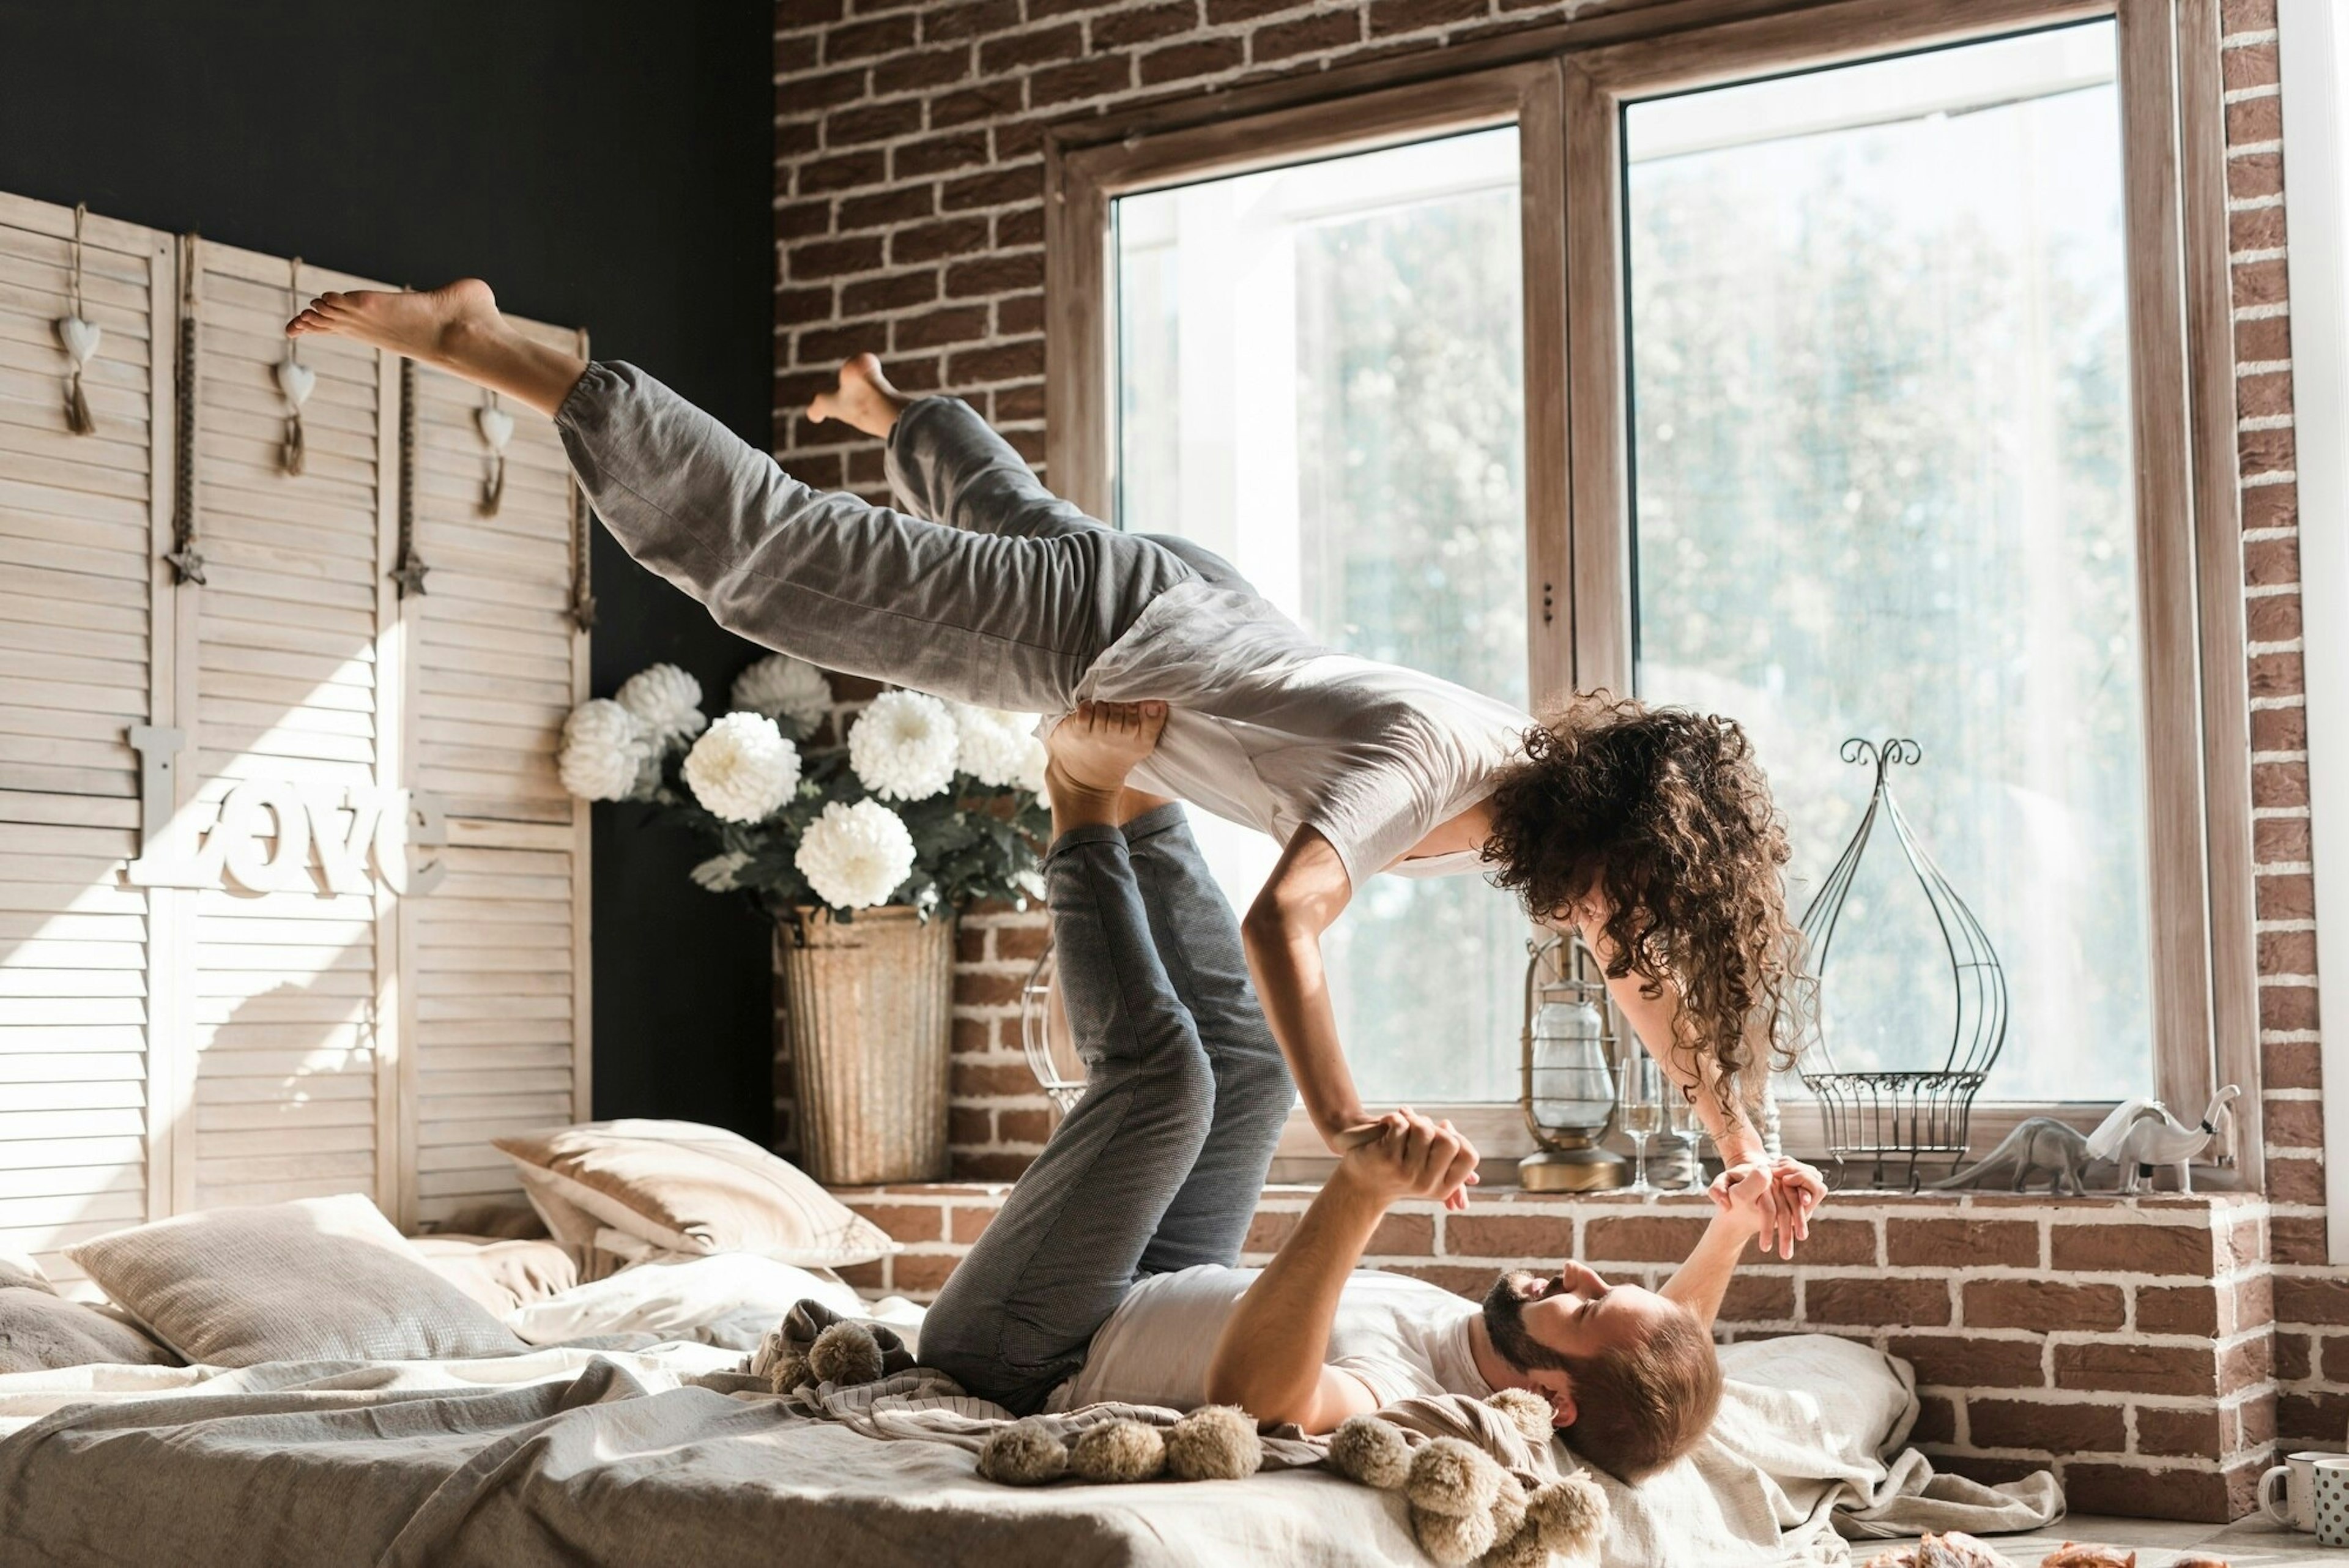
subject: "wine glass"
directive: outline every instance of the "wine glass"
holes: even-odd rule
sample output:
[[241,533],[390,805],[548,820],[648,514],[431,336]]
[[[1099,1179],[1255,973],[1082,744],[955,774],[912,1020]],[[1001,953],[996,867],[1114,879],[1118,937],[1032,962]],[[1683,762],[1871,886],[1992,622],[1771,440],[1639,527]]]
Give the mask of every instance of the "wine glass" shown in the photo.
[[1618,1103],[1620,1127],[1635,1144],[1635,1177],[1627,1191],[1644,1195],[1655,1191],[1647,1179],[1647,1141],[1664,1127],[1664,1082],[1659,1064],[1643,1051],[1629,1054],[1624,1062]]
[[1701,1087],[1692,1092],[1674,1086],[1666,1095],[1671,1131],[1675,1139],[1686,1146],[1690,1169],[1688,1185],[1683,1190],[1690,1193],[1702,1192],[1707,1186],[1701,1149],[1708,1130],[1697,1110],[1693,1094],[1705,1092]]

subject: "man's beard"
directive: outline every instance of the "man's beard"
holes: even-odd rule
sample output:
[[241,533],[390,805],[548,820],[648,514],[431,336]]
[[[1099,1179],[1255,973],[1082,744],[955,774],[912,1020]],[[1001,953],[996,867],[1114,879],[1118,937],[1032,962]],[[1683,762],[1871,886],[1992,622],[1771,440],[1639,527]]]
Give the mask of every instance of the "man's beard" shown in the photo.
[[1562,1283],[1557,1278],[1547,1280],[1523,1270],[1500,1273],[1484,1299],[1483,1315],[1495,1351],[1518,1372],[1568,1369],[1567,1358],[1533,1338],[1524,1321],[1525,1305],[1554,1293]]

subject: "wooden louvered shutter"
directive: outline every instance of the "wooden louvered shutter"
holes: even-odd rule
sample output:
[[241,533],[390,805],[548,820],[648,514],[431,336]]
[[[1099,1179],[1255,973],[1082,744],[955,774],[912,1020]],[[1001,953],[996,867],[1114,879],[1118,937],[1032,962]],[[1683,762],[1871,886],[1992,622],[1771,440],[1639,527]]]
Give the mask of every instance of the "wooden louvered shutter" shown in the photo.
[[[416,988],[409,1095],[417,1217],[439,1220],[471,1204],[519,1196],[512,1165],[488,1139],[587,1116],[587,810],[564,792],[554,765],[564,716],[586,692],[587,639],[573,621],[574,545],[569,474],[552,421],[508,402],[501,409],[512,421],[502,496],[493,515],[484,509],[491,452],[480,425],[484,394],[450,377],[422,369],[415,374],[414,522],[417,548],[429,568],[425,595],[407,600],[410,781],[442,800],[450,815],[449,877],[436,891],[402,909]],[[567,348],[581,348],[575,334],[522,322],[523,329]]]
[[59,1248],[169,1210],[168,1162],[159,1156],[164,1127],[147,1114],[151,1080],[171,1065],[157,1047],[174,1022],[148,998],[150,950],[170,950],[173,911],[118,883],[113,871],[136,847],[140,775],[124,731],[169,708],[174,672],[171,639],[154,635],[159,604],[169,627],[170,576],[157,565],[158,540],[168,536],[173,266],[167,236],[92,216],[83,227],[82,312],[103,334],[83,381],[98,428],[87,436],[68,432],[63,400],[67,360],[53,323],[67,314],[73,214],[67,210],[0,195],[0,1249],[31,1252],[55,1278],[75,1278]]

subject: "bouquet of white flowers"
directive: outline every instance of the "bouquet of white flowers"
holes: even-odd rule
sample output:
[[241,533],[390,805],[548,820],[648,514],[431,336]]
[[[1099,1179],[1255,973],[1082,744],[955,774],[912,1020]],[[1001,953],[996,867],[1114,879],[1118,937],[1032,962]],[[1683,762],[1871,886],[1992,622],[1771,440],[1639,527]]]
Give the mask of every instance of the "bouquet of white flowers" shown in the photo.
[[907,904],[926,913],[994,898],[1023,904],[1041,892],[1037,867],[1050,820],[1040,801],[1045,753],[1032,732],[1035,716],[968,707],[912,691],[888,691],[848,723],[844,744],[810,745],[832,711],[833,692],[822,670],[780,653],[756,661],[733,682],[730,711],[706,718],[698,680],[672,664],[656,664],[626,681],[613,699],[584,702],[565,722],[558,771],[566,788],[582,798],[647,801],[701,833],[719,851],[692,870],[696,882],[713,891],[746,891],[780,921],[800,909],[820,905],[844,921],[858,909]]

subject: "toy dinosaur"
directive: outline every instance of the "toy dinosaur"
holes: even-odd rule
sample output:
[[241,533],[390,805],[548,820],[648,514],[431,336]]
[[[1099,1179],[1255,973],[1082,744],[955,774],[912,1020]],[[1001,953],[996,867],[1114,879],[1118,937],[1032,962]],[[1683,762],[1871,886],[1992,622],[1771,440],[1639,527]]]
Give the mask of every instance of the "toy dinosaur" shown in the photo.
[[2230,1113],[2230,1103],[2240,1095],[2239,1085],[2228,1085],[2213,1095],[2198,1127],[2183,1127],[2158,1102],[2139,1098],[2123,1102],[2088,1137],[2086,1147],[2091,1158],[2113,1159],[2119,1168],[2118,1192],[2133,1194],[2157,1166],[2175,1165],[2178,1172],[2178,1191],[2191,1193],[2190,1161],[2209,1146],[2216,1135],[2220,1117]]
[[1927,1184],[1929,1189],[1940,1190],[1977,1186],[1982,1179],[2012,1171],[2011,1191],[2022,1192],[2038,1173],[2048,1174],[2050,1193],[2077,1195],[2086,1191],[2083,1177],[2090,1158],[2087,1139],[2070,1125],[2051,1117],[2032,1117],[2021,1123],[1982,1160],[1941,1181]]

